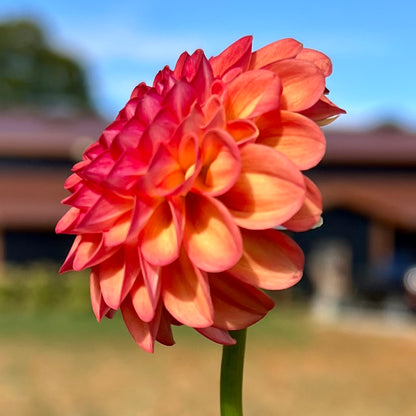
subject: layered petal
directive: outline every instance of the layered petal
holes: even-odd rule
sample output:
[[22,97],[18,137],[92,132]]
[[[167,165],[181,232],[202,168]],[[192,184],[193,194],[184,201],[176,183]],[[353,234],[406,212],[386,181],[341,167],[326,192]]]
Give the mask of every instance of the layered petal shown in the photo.
[[266,112],[271,111],[279,107],[280,95],[282,88],[280,80],[272,71],[262,70],[255,70],[243,73],[232,81],[227,86],[227,98],[225,104],[226,113],[228,120],[237,119],[252,118],[260,115]]
[[246,328],[264,317],[269,310],[273,308],[274,304],[273,300],[261,291],[226,274],[211,274],[209,280],[214,310],[214,326],[221,329],[228,330],[237,330]]
[[178,257],[180,248],[182,241],[182,227],[178,218],[168,202],[162,202],[156,209],[143,230],[141,234],[141,240],[140,249],[143,256],[147,261],[153,265],[160,266],[166,265],[172,262]]
[[242,242],[240,232],[232,217],[225,207],[219,202],[213,198],[195,194],[189,194],[186,199],[186,222],[183,241],[186,250],[191,261],[199,268],[205,271],[214,272],[222,271],[227,269],[235,264],[241,256],[242,252]]
[[162,344],[167,346],[171,346],[175,344],[175,342],[172,331],[171,326],[171,322],[172,320],[170,314],[162,307],[161,317],[158,331],[156,336],[156,340]]
[[308,177],[304,176],[306,188],[306,195],[304,203],[298,212],[289,220],[283,224],[284,227],[292,231],[300,232],[309,230],[320,222],[322,211],[322,198],[319,190],[317,187]]
[[77,236],[65,261],[60,270],[62,272],[71,270],[80,271],[86,268],[96,265],[110,257],[117,251],[116,247],[105,246],[103,236],[99,234],[83,234]]
[[228,189],[232,187],[236,180],[240,172],[240,156],[238,148],[234,141],[225,131],[217,130],[209,130],[205,135],[201,144],[201,169],[194,184],[193,189],[206,195],[215,196],[225,193]]
[[332,72],[332,63],[330,59],[326,55],[319,51],[307,48],[303,48],[297,55],[295,58],[309,61],[315,64],[322,72],[325,77],[328,77]]
[[79,219],[82,214],[80,209],[73,207],[71,207],[58,222],[55,228],[55,232],[58,233],[66,233],[70,234],[75,232],[72,231]]
[[226,128],[228,132],[234,139],[239,145],[244,144],[248,142],[254,142],[259,134],[258,129],[255,123],[250,120],[240,119],[236,119],[228,122]]
[[302,51],[303,47],[301,43],[296,40],[289,38],[279,40],[267,45],[252,53],[250,64],[250,69],[259,69],[264,67],[275,62],[285,59],[289,59],[295,57]]
[[299,114],[283,110],[271,112],[263,115],[256,120],[256,124],[259,130],[259,135],[255,143],[269,146],[282,153],[295,163],[300,170],[305,170],[314,166],[321,160],[324,155],[326,146],[324,136],[320,128],[311,120]]
[[124,192],[128,191],[135,186],[139,179],[147,172],[148,166],[145,156],[137,149],[132,149],[125,152],[119,156],[103,182],[107,188],[113,189],[117,192]]
[[143,321],[138,317],[131,301],[130,297],[127,297],[120,307],[122,313],[123,319],[130,333],[137,344],[147,352],[153,352],[155,339],[157,335],[159,327],[159,323],[158,320],[154,320],[148,323]]
[[192,186],[192,184],[199,171],[201,166],[199,146],[199,138],[194,134],[187,134],[179,136],[175,136],[171,141],[168,146],[162,145],[158,149],[148,170],[144,177],[141,185],[148,195],[168,196],[174,194],[185,194]]
[[282,154],[263,145],[253,144],[247,144],[241,150],[241,173],[234,186],[225,194],[219,197],[232,214],[236,223],[241,227],[251,229],[264,229],[276,226],[286,221],[296,213],[303,203],[305,195],[305,185],[302,176],[296,166]]
[[97,202],[95,202],[82,219],[74,231],[78,233],[98,233],[111,228],[120,218],[124,214],[132,209],[133,205],[133,199],[129,196],[123,197],[118,194],[107,192],[109,191],[103,191]]
[[193,87],[188,83],[184,81],[178,81],[169,92],[163,102],[165,108],[169,108],[170,112],[174,115],[175,119],[178,123],[186,117],[190,110],[192,105],[195,101],[195,91]]
[[181,256],[173,263],[163,268],[162,273],[162,295],[165,307],[174,318],[186,325],[196,328],[204,328],[212,325],[213,321],[213,312],[209,286],[207,276],[192,264],[185,252],[182,252]]
[[98,270],[98,267],[93,267],[91,271],[90,278],[90,295],[92,308],[98,322],[110,311],[110,307],[106,304],[101,293],[100,282]]
[[235,345],[237,341],[233,338],[231,336],[227,330],[217,328],[213,327],[209,327],[207,328],[195,328],[199,333],[214,342],[224,345]]
[[214,76],[222,77],[226,72],[236,68],[242,72],[246,70],[250,62],[252,41],[252,36],[247,36],[240,39],[228,47],[222,53],[215,57],[210,58],[209,62],[213,70]]
[[227,272],[234,277],[251,285],[265,289],[272,290],[280,290],[285,289],[294,285],[301,279],[304,265],[304,256],[302,251],[298,245],[290,238],[281,232],[271,229],[260,232],[258,231],[242,230],[244,252],[239,262]]
[[[162,268],[159,266],[155,266],[149,263],[140,255],[141,278],[143,279],[144,287],[143,289],[140,278],[135,281],[140,283],[140,291],[138,301],[143,302],[143,307],[138,315],[145,321],[149,321],[153,319],[160,298],[162,278],[161,277],[161,272]],[[133,303],[136,304],[134,297],[132,297]]]
[[132,304],[137,315],[142,321],[146,322],[150,322],[154,319],[156,310],[156,305],[152,301],[151,297],[142,277],[138,276],[135,281],[131,288],[130,293]]
[[85,180],[100,183],[104,181],[109,173],[113,167],[115,162],[109,151],[105,151],[100,153],[96,158],[89,163],[80,171],[77,173]]
[[[123,127],[119,134],[113,140],[110,147],[112,155],[116,157],[125,152],[137,148],[143,134],[145,127],[139,120],[135,118],[131,118]],[[133,108],[132,116],[136,113]]]
[[[79,186],[74,189],[72,194],[68,197],[61,201],[64,204],[81,209],[87,209],[94,205],[100,198],[102,190],[100,186],[93,183],[86,184],[82,181]],[[72,178],[75,175],[71,175]]]
[[130,291],[140,271],[139,268],[132,269],[131,264],[126,262],[125,249],[120,249],[119,251],[109,258],[101,263],[98,267],[98,272],[101,294],[106,304],[111,308],[115,310],[119,309],[120,305]]
[[282,83],[283,89],[280,101],[280,109],[298,112],[307,109],[317,102],[324,92],[325,88],[325,77],[320,69],[311,62],[297,59],[288,59],[273,63],[266,68],[278,75]]
[[333,121],[339,114],[345,114],[345,110],[338,107],[333,103],[325,96],[321,96],[319,100],[314,104],[310,107],[302,111],[303,115],[315,121],[320,125],[330,124],[325,121],[329,119],[329,120]]

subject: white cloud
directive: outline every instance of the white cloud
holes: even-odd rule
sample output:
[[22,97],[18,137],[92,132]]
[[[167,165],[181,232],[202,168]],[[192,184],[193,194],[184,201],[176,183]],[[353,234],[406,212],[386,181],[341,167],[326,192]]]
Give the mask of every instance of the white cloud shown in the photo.
[[202,40],[198,35],[174,33],[157,35],[149,33],[137,31],[131,28],[125,27],[117,27],[112,30],[102,30],[102,27],[93,28],[89,27],[83,30],[71,33],[67,40],[63,39],[60,46],[74,54],[80,56],[82,60],[93,61],[124,60],[135,61],[145,64],[157,64],[174,63],[181,53],[185,50],[191,53],[203,44]]

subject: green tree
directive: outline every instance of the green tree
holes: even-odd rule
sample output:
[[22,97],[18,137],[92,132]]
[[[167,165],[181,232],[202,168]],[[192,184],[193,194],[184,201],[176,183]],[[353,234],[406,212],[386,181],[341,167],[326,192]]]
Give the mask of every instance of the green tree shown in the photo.
[[34,22],[27,20],[16,20],[0,22],[0,108],[27,107],[41,109],[58,108],[64,111],[86,111],[93,112],[91,101],[88,91],[85,74],[80,65],[71,58],[51,49],[41,28]]

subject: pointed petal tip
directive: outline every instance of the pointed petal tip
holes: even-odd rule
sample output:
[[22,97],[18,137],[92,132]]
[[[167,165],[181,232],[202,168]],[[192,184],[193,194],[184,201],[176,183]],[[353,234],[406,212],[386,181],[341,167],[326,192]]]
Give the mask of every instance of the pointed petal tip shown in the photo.
[[173,264],[164,268],[162,272],[162,280],[163,290],[162,294],[165,307],[170,314],[181,323],[194,328],[203,328],[213,324],[213,309],[210,295],[208,282],[206,274],[200,271],[188,258],[183,251],[180,258]]
[[66,264],[66,262],[59,268],[58,273],[61,274],[71,271],[73,271],[72,267],[70,267],[70,266]]
[[237,341],[233,338],[231,336],[227,330],[221,329],[214,327],[210,326],[212,327],[202,328],[194,328],[196,331],[210,340],[222,345],[235,345]]
[[137,345],[147,352],[152,353],[154,352],[154,348],[155,336],[154,331],[157,327],[158,323],[156,322],[146,323],[141,320],[137,315],[135,311],[130,298],[127,298],[120,307],[123,319],[129,332],[133,338]]

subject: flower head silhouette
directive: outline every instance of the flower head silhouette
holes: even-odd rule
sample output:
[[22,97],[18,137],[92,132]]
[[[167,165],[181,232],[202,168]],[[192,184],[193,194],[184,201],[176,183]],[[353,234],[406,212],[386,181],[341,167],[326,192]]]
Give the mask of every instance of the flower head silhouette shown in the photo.
[[72,206],[57,225],[56,232],[77,235],[61,271],[91,269],[91,302],[98,321],[120,309],[126,325],[136,342],[147,351],[153,351],[155,341],[168,345],[174,344],[171,326],[183,324],[193,328],[213,341],[227,345],[235,342],[227,331],[246,328],[262,318],[275,304],[261,289],[279,290],[292,286],[301,278],[304,260],[302,251],[289,237],[274,227],[281,226],[293,231],[304,231],[314,226],[321,216],[321,200],[318,188],[301,172],[316,165],[325,153],[325,139],[318,125],[327,123],[343,111],[326,98],[325,78],[331,74],[331,61],[320,52],[305,48],[294,39],[282,39],[252,53],[252,37],[248,36],[237,41],[217,56],[207,59],[202,50],[182,54],[173,70],[167,66],[156,75],[153,85],[139,84],[114,122],[105,129],[98,141],[89,147],[64,185],[72,194],[62,202]]

